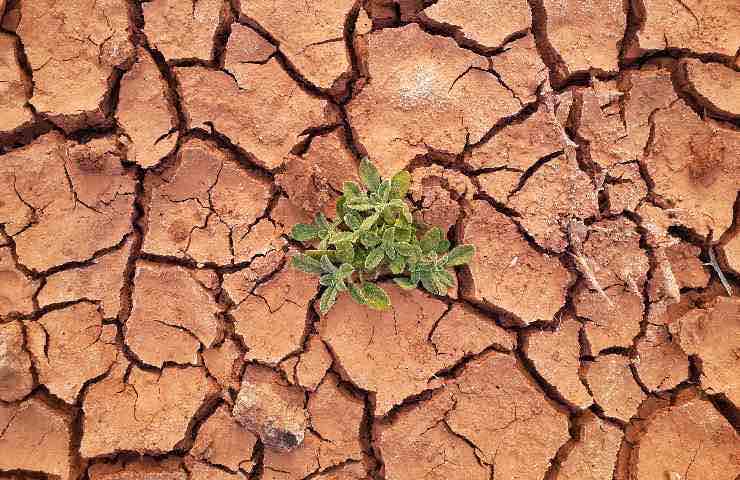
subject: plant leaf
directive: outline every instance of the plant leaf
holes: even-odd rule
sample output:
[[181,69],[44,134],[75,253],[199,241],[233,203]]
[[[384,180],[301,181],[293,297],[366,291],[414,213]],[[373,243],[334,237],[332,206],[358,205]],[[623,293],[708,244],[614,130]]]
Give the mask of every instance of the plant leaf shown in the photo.
[[320,259],[320,262],[324,272],[329,273],[334,273],[338,270],[337,269],[330,260],[328,256],[326,255],[322,255]]
[[360,162],[359,171],[360,177],[363,182],[370,191],[376,191],[381,183],[381,178],[379,173],[375,166],[369,161],[368,157],[364,157]]
[[349,212],[344,215],[344,222],[351,230],[355,231],[359,229],[361,225],[361,219],[359,215],[354,212]]
[[346,278],[350,276],[354,271],[354,267],[349,263],[342,263],[339,268],[337,274],[338,278]]
[[373,209],[373,205],[369,203],[365,200],[359,199],[355,199],[357,200],[349,201],[345,204],[346,208],[357,211],[361,212],[368,211]]
[[371,248],[377,246],[381,241],[377,234],[371,231],[363,231],[360,236],[360,241],[365,247]]
[[394,245],[396,249],[403,257],[417,258],[421,256],[422,254],[421,248],[417,245],[412,245],[407,242],[399,242]]
[[469,263],[472,259],[475,253],[475,247],[472,245],[462,245],[456,247],[451,250],[447,256],[447,260],[445,265],[450,267],[454,266],[463,265]]
[[325,216],[323,213],[319,212],[316,218],[315,223],[319,228],[328,229],[330,228],[330,225]]
[[321,263],[316,259],[304,254],[300,254],[293,257],[291,263],[293,267],[304,272],[308,273],[319,274],[323,271]]
[[313,240],[318,238],[319,230],[319,226],[312,224],[299,224],[294,225],[291,231],[291,236],[294,240],[301,241],[306,241]]
[[337,279],[335,285],[335,287],[338,292],[342,292],[347,291],[347,285],[343,279]]
[[322,294],[320,300],[319,309],[322,314],[326,314],[336,302],[337,297],[338,293],[337,289],[333,287],[327,287]]
[[391,262],[390,261],[389,267],[392,273],[397,275],[402,273],[405,269],[406,265],[406,260],[403,256],[399,255]]
[[350,242],[350,243],[354,240],[355,236],[354,232],[348,232],[338,231],[333,234],[329,240],[329,244],[339,244],[345,242]]
[[366,299],[366,304],[371,308],[378,310],[386,310],[390,307],[391,303],[390,299],[386,292],[381,287],[369,282],[363,283],[361,288]]
[[383,180],[378,188],[377,193],[380,200],[384,203],[388,202],[390,198],[391,189],[392,185],[390,180]]
[[449,249],[451,245],[450,241],[446,239],[444,239],[438,243],[434,250],[437,254],[442,254],[446,253]]
[[438,227],[433,227],[427,231],[420,241],[420,245],[423,251],[427,253],[435,250],[438,245],[444,238],[444,234],[442,230]]
[[394,222],[395,218],[395,214],[393,210],[390,206],[386,206],[383,210],[382,213],[384,221],[388,224],[392,224]]
[[337,245],[337,249],[335,255],[338,260],[345,263],[351,263],[354,259],[355,255],[355,251],[353,246],[351,242],[344,242]]
[[417,287],[418,281],[414,283],[411,279],[404,277],[397,277],[399,278],[394,278],[394,282],[400,287],[403,289],[408,290],[414,289]]
[[352,181],[344,181],[342,189],[344,194],[348,199],[352,199],[363,195],[363,192],[358,184]]
[[433,274],[430,272],[424,272],[421,276],[421,282],[424,289],[433,294],[439,294],[436,282],[434,280]]
[[407,223],[409,224],[413,224],[413,217],[407,205],[402,211],[403,216]]
[[446,270],[440,270],[436,272],[436,277],[439,282],[447,288],[455,286],[455,280],[452,274]]
[[373,226],[379,219],[380,215],[377,213],[375,213],[364,219],[360,227],[360,230],[370,230]]
[[322,274],[319,280],[320,285],[325,286],[333,286],[336,282],[334,275],[330,273]]
[[382,240],[384,244],[391,245],[394,243],[395,233],[395,227],[389,227],[384,231],[382,236]]
[[411,180],[411,176],[409,172],[403,169],[394,175],[391,181],[391,198],[398,199],[404,198],[408,192],[410,186]]
[[413,229],[411,228],[395,227],[395,235],[394,239],[396,243],[400,242],[404,242],[408,243],[412,241],[411,240],[413,233]]
[[383,259],[384,255],[384,251],[381,247],[377,247],[369,253],[365,260],[365,270],[371,271],[377,268]]
[[353,283],[348,283],[348,287],[350,295],[356,303],[363,305],[367,304],[367,300],[361,288],[357,286],[357,285]]
[[321,256],[325,255],[329,256],[334,254],[336,252],[333,250],[321,249],[317,249],[315,250],[306,250],[304,253],[309,256],[313,258],[320,259]]

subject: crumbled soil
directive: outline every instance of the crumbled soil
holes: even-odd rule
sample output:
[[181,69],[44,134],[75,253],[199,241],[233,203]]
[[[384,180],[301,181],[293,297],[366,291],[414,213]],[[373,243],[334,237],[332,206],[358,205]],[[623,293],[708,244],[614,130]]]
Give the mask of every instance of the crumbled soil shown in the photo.
[[[0,0],[0,479],[101,480],[734,480],[740,477],[740,94],[740,11],[736,0],[602,0],[567,2],[551,0],[275,0]],[[443,228],[450,240],[477,246],[471,265],[456,268],[456,284],[444,297],[400,289],[383,276],[394,307],[382,313],[358,306],[344,294],[327,316],[318,315],[319,281],[290,267],[289,258],[306,247],[289,238],[290,229],[322,212],[332,218],[344,181],[358,180],[359,159],[368,154],[385,176],[406,168],[412,176],[408,200],[417,223]]]

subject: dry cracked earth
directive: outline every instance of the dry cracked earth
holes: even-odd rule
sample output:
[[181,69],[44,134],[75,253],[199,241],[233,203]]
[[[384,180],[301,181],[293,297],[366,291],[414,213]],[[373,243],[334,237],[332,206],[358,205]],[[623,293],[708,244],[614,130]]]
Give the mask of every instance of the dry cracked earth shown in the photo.
[[[176,480],[225,479],[299,480],[734,480],[740,477],[740,56],[740,4],[735,0],[304,0],[0,0],[0,479]],[[418,221],[448,230],[450,239],[477,245],[475,261],[457,272],[457,288],[441,297],[389,288],[395,309],[381,315],[342,299],[325,318],[316,314],[317,280],[288,267],[289,255],[304,248],[286,235],[293,225],[331,208],[343,181],[357,177],[357,160],[367,153],[385,174],[408,168],[413,178],[409,199]]]

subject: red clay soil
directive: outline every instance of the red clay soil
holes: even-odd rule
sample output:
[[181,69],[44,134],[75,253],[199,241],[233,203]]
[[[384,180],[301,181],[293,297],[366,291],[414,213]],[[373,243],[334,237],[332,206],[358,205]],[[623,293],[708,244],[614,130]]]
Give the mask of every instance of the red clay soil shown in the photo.
[[[735,0],[309,0],[0,0],[0,479],[113,480],[737,480],[740,476],[740,4]],[[412,176],[408,201],[419,223],[444,229],[450,240],[475,244],[477,253],[445,297],[385,285],[395,306],[388,312],[371,311],[342,296],[328,316],[317,315],[318,279],[289,268],[288,258],[305,247],[287,236],[292,226],[322,212],[331,217],[344,181],[357,179],[359,159],[368,154],[384,175],[406,168]]]

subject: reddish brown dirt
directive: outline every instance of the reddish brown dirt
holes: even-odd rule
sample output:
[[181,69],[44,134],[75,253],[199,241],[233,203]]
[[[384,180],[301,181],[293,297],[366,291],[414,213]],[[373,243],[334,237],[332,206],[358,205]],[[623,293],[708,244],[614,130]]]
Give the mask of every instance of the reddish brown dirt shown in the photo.
[[[740,13],[736,0],[466,0],[0,0],[0,479],[121,480],[737,480],[740,476]],[[451,240],[475,244],[478,253],[446,297],[403,291],[386,282],[395,308],[383,313],[367,310],[343,296],[328,316],[317,315],[318,279],[289,268],[288,257],[305,247],[287,236],[292,226],[322,212],[331,217],[344,180],[357,180],[359,159],[367,153],[385,175],[406,168],[412,179],[408,200],[417,222],[441,227]]]

